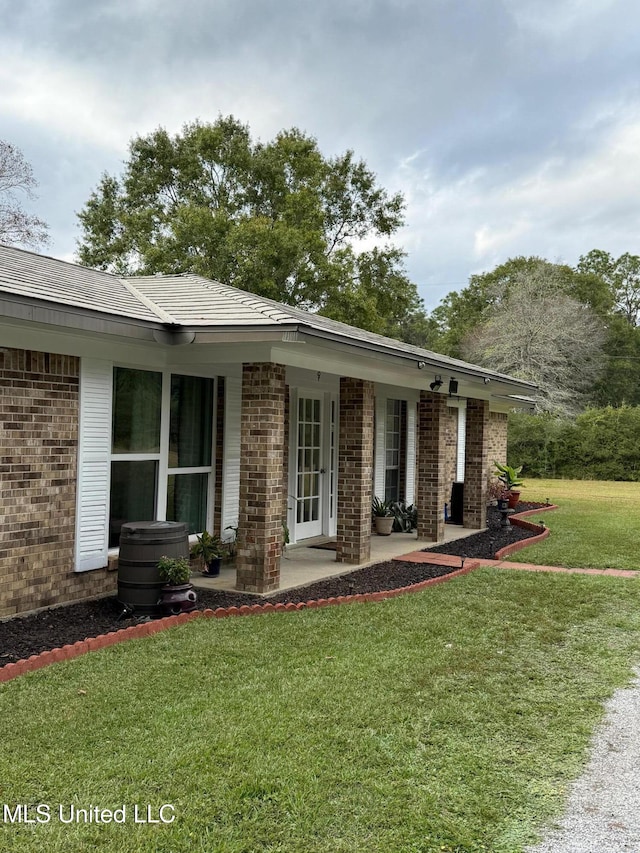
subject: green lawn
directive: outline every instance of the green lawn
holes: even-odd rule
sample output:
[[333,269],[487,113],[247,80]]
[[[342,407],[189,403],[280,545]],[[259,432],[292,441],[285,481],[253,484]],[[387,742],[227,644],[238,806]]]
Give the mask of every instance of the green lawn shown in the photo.
[[592,481],[542,480],[527,479],[522,495],[523,500],[548,500],[561,506],[558,510],[539,516],[551,530],[551,536],[541,544],[529,547],[508,558],[515,561],[572,567],[601,568],[640,569],[640,483]]
[[[224,620],[203,620],[32,673],[0,687],[3,747],[0,751],[0,781],[3,803],[50,804],[53,818],[49,824],[0,826],[0,850],[72,853],[94,849],[124,853],[276,853],[427,853],[433,851],[516,853],[561,806],[567,782],[578,773],[605,698],[628,681],[640,653],[640,584],[615,578],[534,574],[484,569],[421,593],[378,603]],[[56,808],[74,803],[80,808],[128,808],[125,825],[59,824]],[[133,824],[133,804],[157,810],[164,802],[175,806],[176,820],[170,825]]]

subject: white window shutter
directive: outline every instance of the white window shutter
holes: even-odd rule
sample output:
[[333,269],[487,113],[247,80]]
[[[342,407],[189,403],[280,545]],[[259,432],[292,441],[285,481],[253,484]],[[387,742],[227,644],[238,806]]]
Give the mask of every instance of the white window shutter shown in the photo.
[[221,536],[225,539],[230,538],[230,531],[224,529],[228,527],[237,527],[239,514],[240,461],[242,384],[240,379],[226,378],[225,383],[224,416],[224,438],[222,484],[222,509]]
[[108,539],[112,411],[112,363],[100,360],[82,358],[80,368],[80,400],[75,559],[75,571],[80,572],[105,567],[108,561]]
[[375,401],[375,455],[374,478],[374,495],[383,500],[385,496],[386,436],[386,398],[381,396],[376,396]]
[[457,438],[456,476],[457,482],[464,482],[465,462],[466,438],[466,404],[462,404],[458,409]]
[[412,401],[407,401],[407,426],[406,449],[406,470],[405,501],[407,505],[413,504],[415,500],[416,458],[416,424],[417,418],[416,403]]

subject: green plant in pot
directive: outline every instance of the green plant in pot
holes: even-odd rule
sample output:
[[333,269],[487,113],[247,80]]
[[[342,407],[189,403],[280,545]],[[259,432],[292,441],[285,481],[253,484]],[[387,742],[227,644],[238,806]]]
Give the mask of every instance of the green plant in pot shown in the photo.
[[161,588],[161,594],[158,604],[165,614],[174,615],[183,612],[188,612],[195,609],[197,596],[190,581],[191,572],[188,557],[174,557],[162,556],[157,563],[160,576],[165,585]]
[[202,575],[209,576],[219,576],[222,558],[226,555],[227,551],[226,547],[219,537],[211,534],[206,531],[202,531],[204,532],[197,536],[197,541],[191,546],[191,556],[200,558],[203,568]]
[[509,508],[515,508],[520,498],[520,488],[524,487],[523,481],[520,477],[523,465],[516,468],[505,464],[501,464],[494,461],[495,469],[495,474],[499,480],[503,483],[504,489],[508,496]]
[[390,535],[392,531],[395,519],[392,507],[392,502],[384,500],[374,496],[372,503],[372,515],[376,531],[378,535]]

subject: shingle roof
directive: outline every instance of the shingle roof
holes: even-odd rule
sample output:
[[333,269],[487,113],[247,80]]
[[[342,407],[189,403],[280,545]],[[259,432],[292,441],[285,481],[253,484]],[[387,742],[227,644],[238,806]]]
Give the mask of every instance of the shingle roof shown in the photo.
[[76,307],[143,320],[159,321],[158,315],[133,295],[126,283],[109,274],[30,252],[0,245],[0,291]]
[[379,348],[397,355],[435,362],[439,366],[462,370],[477,375],[503,379],[521,386],[535,388],[533,384],[339,322],[192,274],[119,278],[114,275],[20,249],[0,245],[0,291],[26,298],[43,300],[55,304],[105,313],[135,320],[205,329],[291,327],[344,342]]
[[127,279],[129,284],[171,317],[176,324],[202,327],[257,326],[271,325],[302,326],[327,335],[386,349],[421,359],[435,360],[444,367],[456,368],[491,377],[501,377],[525,386],[530,384],[481,367],[362,329],[290,306],[211,280],[190,273],[171,276],[132,277]]

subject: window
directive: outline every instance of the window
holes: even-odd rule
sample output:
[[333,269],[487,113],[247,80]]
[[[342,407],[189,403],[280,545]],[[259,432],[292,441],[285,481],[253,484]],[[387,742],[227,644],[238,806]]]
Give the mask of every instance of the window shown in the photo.
[[384,482],[385,500],[398,501],[404,499],[404,490],[403,486],[405,474],[406,458],[406,401],[387,399],[386,404],[385,443],[385,478]]
[[206,529],[212,450],[213,379],[115,367],[114,372],[109,547],[118,546],[121,526],[127,521],[166,520],[187,521],[191,534]]

